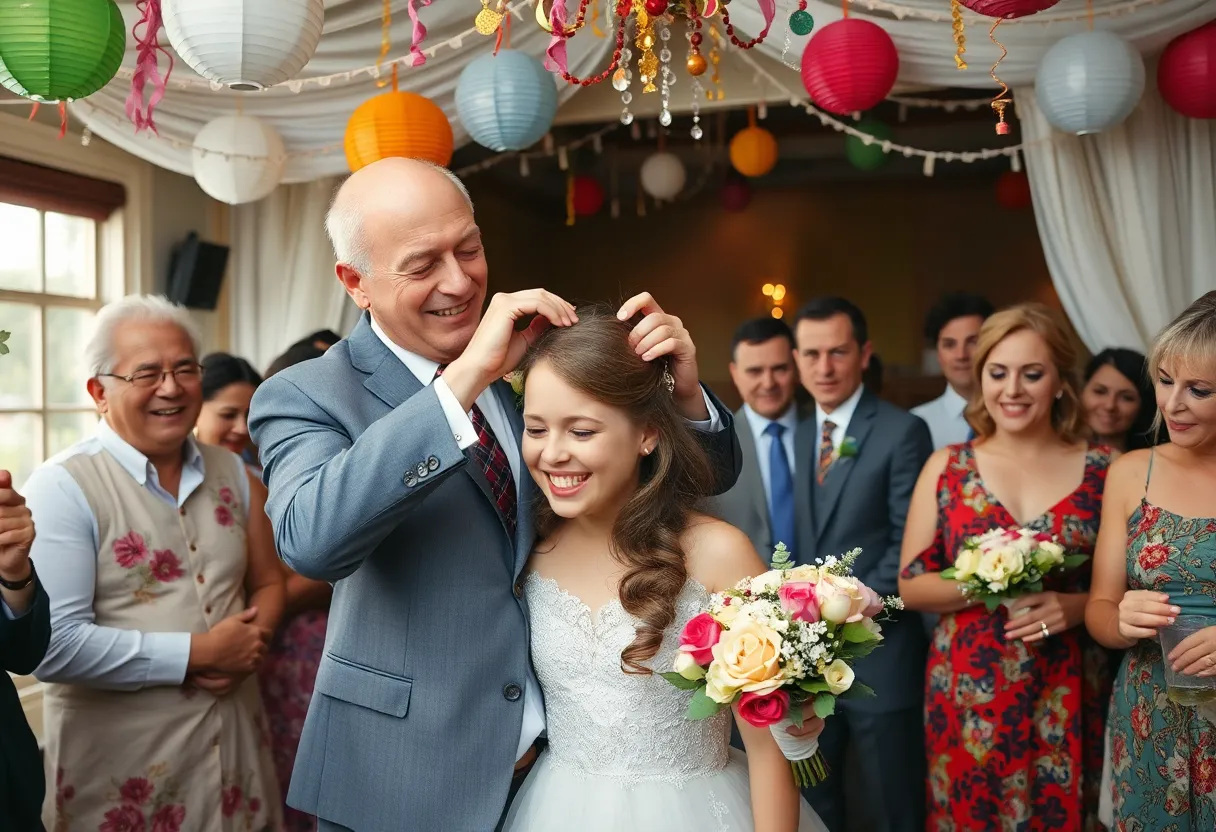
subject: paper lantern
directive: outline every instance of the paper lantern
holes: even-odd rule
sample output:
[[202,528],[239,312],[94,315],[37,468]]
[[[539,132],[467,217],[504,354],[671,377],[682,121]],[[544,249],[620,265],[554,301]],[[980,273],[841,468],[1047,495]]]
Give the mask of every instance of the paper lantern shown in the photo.
[[1196,119],[1216,119],[1216,19],[1171,41],[1162,54],[1158,67],[1157,82],[1160,93],[1168,105],[1183,116]]
[[815,104],[834,114],[844,115],[873,108],[890,94],[899,71],[899,57],[892,39],[880,26],[861,18],[846,18],[830,24],[817,31],[807,44],[802,57],[801,74],[804,85]]
[[657,152],[648,157],[643,163],[640,172],[641,185],[644,191],[657,200],[671,201],[681,192],[686,181],[686,171],[679,157],[667,152]]
[[322,33],[324,17],[324,0],[162,0],[162,19],[168,39],[176,53],[200,76],[240,91],[260,90],[293,79],[313,56]]
[[874,171],[885,165],[889,159],[889,154],[883,151],[881,142],[890,139],[892,134],[890,129],[885,123],[871,119],[866,119],[855,125],[855,129],[874,137],[875,141],[868,144],[863,139],[847,134],[845,142],[846,157],[857,168],[864,171]]
[[750,186],[745,179],[731,177],[723,186],[720,193],[722,207],[729,212],[740,212],[746,209],[750,203],[752,195]]
[[283,141],[274,129],[259,119],[243,115],[226,115],[215,119],[203,127],[196,136],[193,145],[193,167],[194,177],[204,192],[219,201],[234,205],[257,201],[270,194],[280,183],[286,158]]
[[525,149],[539,140],[549,131],[557,110],[557,94],[554,78],[537,59],[522,51],[506,49],[495,54],[487,53],[471,61],[460,74],[455,95],[456,108],[463,126],[475,142],[497,152]]
[[87,97],[107,84],[120,66],[126,46],[126,32],[121,12],[114,0],[0,0],[0,85],[14,94],[39,102],[70,101]]
[[450,163],[453,152],[453,135],[451,125],[442,110],[430,100],[420,95],[396,90],[370,98],[356,109],[348,122],[344,142],[346,158],[352,172],[382,158],[399,157],[423,159],[445,167]]
[[605,199],[605,194],[603,188],[595,178],[585,175],[574,176],[573,185],[573,207],[577,216],[591,216],[599,212]]
[[961,5],[979,14],[993,18],[1012,19],[1031,15],[1050,8],[1057,4],[1060,0],[960,0]]
[[1002,208],[1012,211],[1024,210],[1032,205],[1032,197],[1029,179],[1025,172],[1006,171],[996,182],[996,198]]
[[1142,57],[1127,41],[1108,31],[1096,30],[1075,33],[1056,42],[1043,57],[1036,72],[1035,87],[1036,100],[1048,122],[1061,131],[1079,135],[1096,133],[1119,124],[1134,110],[1142,95],[1145,83],[1145,70]]
[[775,165],[778,157],[778,146],[775,137],[766,129],[756,126],[754,122],[748,127],[743,129],[732,138],[729,149],[730,161],[735,170],[744,176],[757,177],[763,176],[771,171]]

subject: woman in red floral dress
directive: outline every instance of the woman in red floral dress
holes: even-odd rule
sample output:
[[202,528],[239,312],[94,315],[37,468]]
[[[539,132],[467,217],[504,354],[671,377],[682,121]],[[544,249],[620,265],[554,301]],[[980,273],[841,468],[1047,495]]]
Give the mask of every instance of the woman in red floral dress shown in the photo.
[[975,441],[939,450],[925,466],[913,497],[905,532],[900,590],[909,608],[941,614],[928,659],[926,697],[926,743],[929,769],[927,829],[935,832],[1011,830],[1096,830],[1105,713],[1110,694],[1111,662],[1083,628],[1090,564],[1048,581],[1045,592],[1020,597],[1014,619],[1003,605],[992,612],[961,597],[956,583],[939,577],[968,538],[995,528],[1027,527],[1053,535],[1071,553],[1091,554],[1097,534],[1104,481],[1113,451],[1083,441],[1073,346],[1053,312],[1034,304],[998,312],[983,325],[974,358],[979,396],[968,405],[967,416],[977,435]]

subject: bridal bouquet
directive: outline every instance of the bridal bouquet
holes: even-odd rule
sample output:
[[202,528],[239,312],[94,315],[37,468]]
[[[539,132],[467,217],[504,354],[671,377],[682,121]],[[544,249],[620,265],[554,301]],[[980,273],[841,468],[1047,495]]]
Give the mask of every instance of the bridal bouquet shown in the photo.
[[1064,548],[1053,540],[1052,536],[1026,528],[1006,529],[998,528],[967,540],[957,555],[953,566],[942,571],[941,577],[959,582],[959,588],[965,597],[983,601],[989,613],[1002,603],[1009,607],[1020,596],[1043,591],[1043,579],[1054,571],[1076,568],[1087,559],[1086,555],[1066,555]]
[[694,691],[686,717],[695,720],[710,717],[735,704],[741,717],[756,727],[768,727],[787,758],[791,761],[798,786],[805,787],[821,783],[828,773],[816,740],[794,737],[785,730],[790,725],[801,726],[803,704],[813,702],[814,713],[821,719],[834,713],[836,698],[870,696],[874,692],[856,680],[850,663],[870,653],[883,638],[875,617],[886,609],[902,609],[899,598],[882,599],[852,575],[852,566],[862,550],[817,561],[815,565],[792,565],[787,548],[779,543],[769,572],[740,581],[734,588],[712,595],[707,610],[691,619],[683,629],[673,671],[660,675],[678,688]]

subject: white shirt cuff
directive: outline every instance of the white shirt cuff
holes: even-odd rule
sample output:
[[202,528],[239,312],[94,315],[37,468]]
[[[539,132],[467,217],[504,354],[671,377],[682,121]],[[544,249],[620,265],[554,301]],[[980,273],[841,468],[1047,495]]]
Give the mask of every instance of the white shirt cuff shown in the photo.
[[149,657],[148,674],[143,686],[176,685],[184,682],[188,667],[192,635],[188,633],[170,632],[145,633],[142,636],[142,651]]
[[701,387],[703,398],[710,416],[709,420],[697,421],[689,420],[689,424],[695,429],[707,433],[715,433],[723,429],[723,425],[719,415],[718,410],[710,398],[704,387]]
[[461,450],[467,449],[477,442],[477,435],[469,417],[442,377],[437,377],[433,383],[437,397],[455,440]]

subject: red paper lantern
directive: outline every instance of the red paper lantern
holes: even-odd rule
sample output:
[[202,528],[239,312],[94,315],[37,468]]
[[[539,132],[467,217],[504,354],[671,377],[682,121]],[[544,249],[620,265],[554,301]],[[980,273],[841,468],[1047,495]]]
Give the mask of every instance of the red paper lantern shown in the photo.
[[994,18],[1011,19],[1018,18],[1034,14],[1050,8],[1057,4],[1060,0],[960,0],[961,5],[979,14]]
[[1023,172],[1006,171],[998,180],[996,186],[996,198],[1001,207],[1007,210],[1014,211],[1024,210],[1032,205],[1032,196],[1028,176]]
[[1216,19],[1190,32],[1179,36],[1168,44],[1159,61],[1157,80],[1160,93],[1169,106],[1183,116],[1196,119],[1216,119]]
[[802,57],[801,74],[804,85],[815,104],[832,113],[842,115],[867,110],[881,102],[891,92],[899,71],[899,57],[894,44],[883,28],[867,20],[856,18],[845,18],[819,29],[808,43]]
[[746,209],[750,202],[752,195],[750,187],[746,180],[732,177],[726,181],[720,192],[721,204],[726,211],[733,212],[740,212]]
[[599,212],[602,207],[605,198],[605,194],[602,186],[594,177],[583,175],[574,177],[573,188],[573,205],[576,216],[591,216]]

